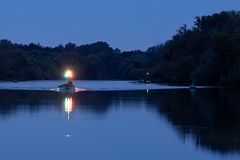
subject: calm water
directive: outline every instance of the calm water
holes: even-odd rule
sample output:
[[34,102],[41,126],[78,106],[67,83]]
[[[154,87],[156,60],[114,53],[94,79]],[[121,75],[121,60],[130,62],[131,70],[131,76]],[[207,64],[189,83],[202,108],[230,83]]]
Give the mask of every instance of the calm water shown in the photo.
[[67,160],[65,159],[77,160],[81,159],[88,160],[147,160],[172,159],[217,160],[225,160],[240,159],[240,92],[230,90],[206,89],[201,89],[193,93],[188,90],[136,91],[96,92],[84,92],[71,96],[62,95],[58,93],[33,91],[0,91],[0,158],[6,160],[24,159],[25,160]]

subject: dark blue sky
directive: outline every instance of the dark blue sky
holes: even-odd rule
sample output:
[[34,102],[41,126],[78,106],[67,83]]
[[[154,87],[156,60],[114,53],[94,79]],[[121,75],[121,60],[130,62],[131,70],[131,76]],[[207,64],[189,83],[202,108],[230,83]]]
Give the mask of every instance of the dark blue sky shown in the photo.
[[0,39],[8,39],[20,43],[28,43],[32,42],[50,46],[54,46],[61,43],[73,42],[79,44],[92,43],[98,41],[105,41],[115,48],[117,47],[123,50],[141,49],[145,50],[146,48],[165,41],[171,38],[171,37],[182,24],[192,25],[195,16],[206,15],[224,10],[235,10],[240,9],[240,0],[175,0],[114,0],[1,0],[0,5]]

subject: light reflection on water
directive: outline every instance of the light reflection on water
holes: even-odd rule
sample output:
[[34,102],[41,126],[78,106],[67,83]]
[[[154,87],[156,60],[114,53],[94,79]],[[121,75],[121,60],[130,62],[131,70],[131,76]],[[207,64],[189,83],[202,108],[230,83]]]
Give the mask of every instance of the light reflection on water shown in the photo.
[[70,114],[73,110],[73,100],[71,96],[69,97],[65,97],[64,105],[65,109],[65,113],[66,111],[68,115],[68,121],[70,118]]
[[[188,90],[174,91],[153,91],[89,92],[85,92],[73,95],[63,95],[51,92],[19,91],[0,91],[0,157],[3,159],[15,159],[20,157],[26,159],[85,159],[89,160],[96,159],[180,159],[228,160],[239,159],[240,147],[240,92],[231,90],[203,89],[192,92]],[[28,155],[24,154],[24,150],[30,150]]]
[[[72,96],[69,96],[65,97],[64,101],[64,105],[65,111],[67,114],[67,119],[70,120],[70,114],[73,110],[73,100]],[[65,138],[69,139],[70,138],[72,137],[71,133],[69,131],[65,134]]]

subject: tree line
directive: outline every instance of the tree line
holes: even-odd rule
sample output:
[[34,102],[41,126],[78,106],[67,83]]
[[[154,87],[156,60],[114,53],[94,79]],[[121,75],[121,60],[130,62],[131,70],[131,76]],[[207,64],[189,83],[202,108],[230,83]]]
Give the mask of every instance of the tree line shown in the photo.
[[149,70],[154,66],[152,57],[139,50],[127,52],[122,52],[118,49],[113,49],[105,42],[99,42],[85,45],[77,46],[73,43],[69,43],[64,46],[60,45],[54,48],[41,46],[38,44],[31,44],[27,45],[15,44],[7,40],[0,40],[0,80],[37,80],[42,79],[44,80],[59,79],[63,78],[63,72],[67,69],[72,69],[75,73],[75,79],[97,79],[101,80],[108,79],[139,79]]
[[[0,40],[0,80],[42,80],[61,79],[63,76],[63,72],[66,68],[70,68],[74,70],[76,79],[93,79],[104,80],[108,79],[125,80],[130,80],[149,79],[155,82],[173,84],[184,85],[189,84],[193,81],[199,85],[240,85],[240,12],[236,11],[224,11],[212,15],[196,17],[194,21],[194,26],[190,27],[184,25],[178,29],[177,33],[169,40],[164,43],[149,48],[145,51],[137,50],[127,52],[112,48],[107,42],[97,42],[92,44],[82,45],[78,45],[71,43],[54,47],[46,47],[33,43],[26,45],[13,43],[8,40]],[[148,75],[145,73],[151,73]]]

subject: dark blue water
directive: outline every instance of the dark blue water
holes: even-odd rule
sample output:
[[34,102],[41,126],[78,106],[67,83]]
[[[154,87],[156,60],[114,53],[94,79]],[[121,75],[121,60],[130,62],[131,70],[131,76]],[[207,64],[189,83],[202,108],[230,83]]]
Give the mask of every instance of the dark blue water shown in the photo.
[[95,92],[83,92],[72,96],[49,92],[29,91],[0,91],[0,159],[9,160],[23,159],[24,160],[67,160],[65,159],[77,160],[81,159],[88,160],[147,160],[172,159],[217,160],[225,160],[240,159],[240,93],[232,90],[204,89],[193,92],[186,90],[145,91]]

